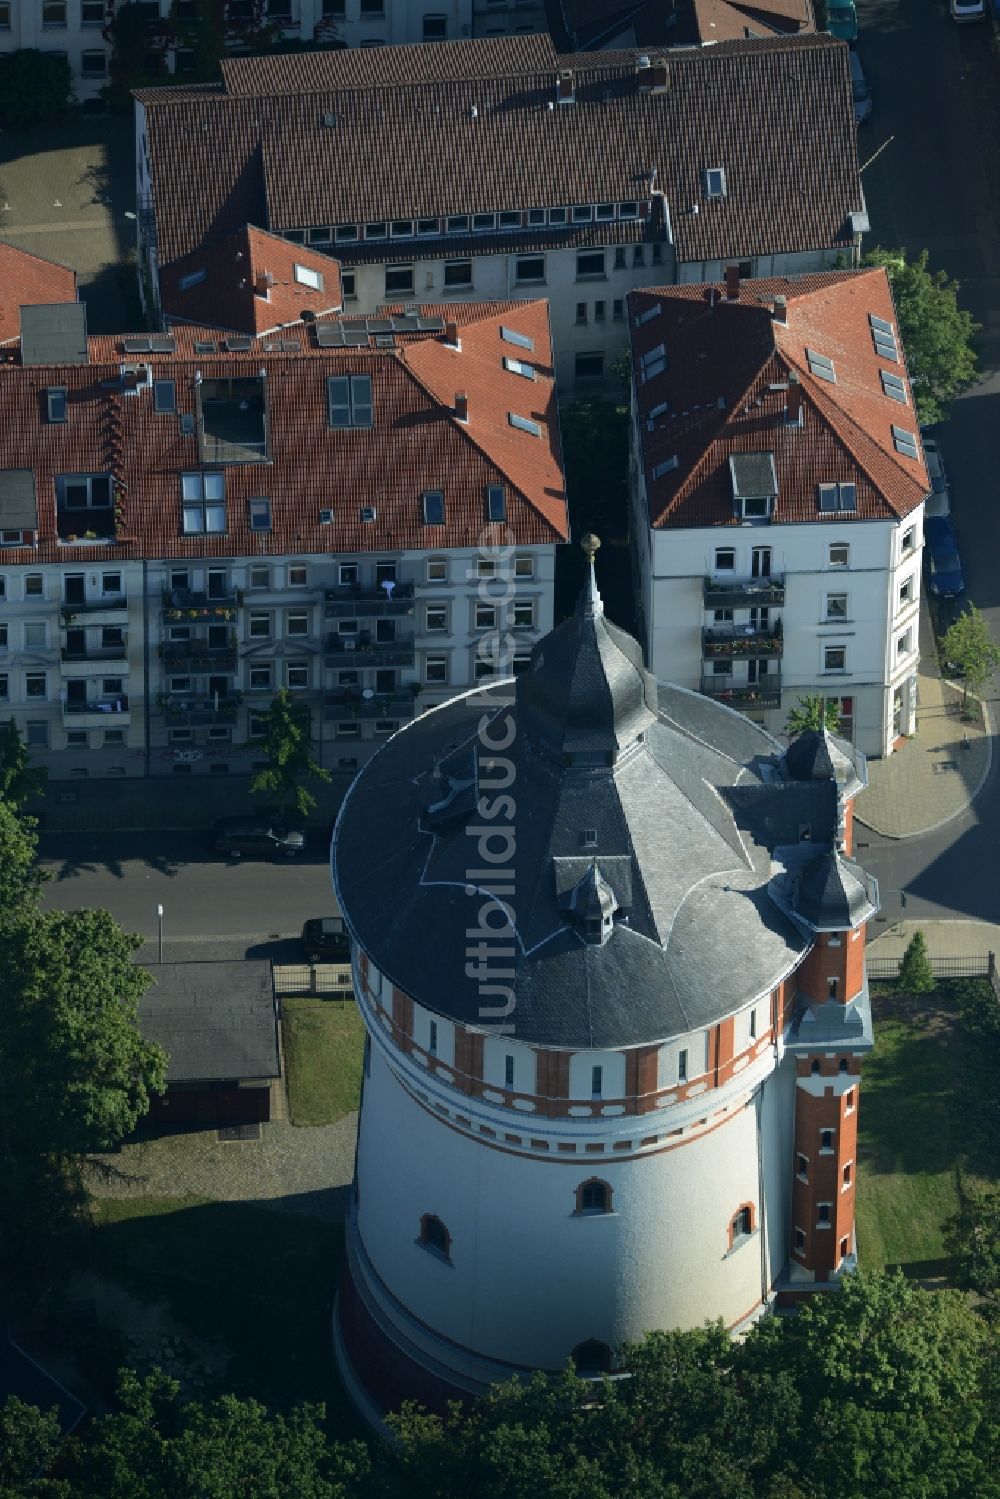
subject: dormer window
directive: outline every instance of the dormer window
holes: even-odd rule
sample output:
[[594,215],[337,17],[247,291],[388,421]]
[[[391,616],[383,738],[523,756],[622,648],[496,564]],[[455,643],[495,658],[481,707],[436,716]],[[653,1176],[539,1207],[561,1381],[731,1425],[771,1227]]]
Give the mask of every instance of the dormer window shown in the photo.
[[818,486],[818,498],[820,513],[855,513],[857,509],[857,488],[853,482],[822,484]]
[[744,520],[751,521],[769,520],[773,515],[778,489],[773,453],[769,452],[731,454],[729,464],[733,493],[735,514]]
[[489,485],[487,489],[487,517],[490,522],[505,522],[507,518],[506,497],[506,491],[504,485]]
[[711,200],[723,198],[726,194],[726,174],[722,167],[706,169],[704,173],[704,188],[706,197]]
[[57,424],[66,423],[68,419],[67,392],[66,387],[51,387],[46,390],[46,416],[48,424]]
[[444,492],[440,490],[424,491],[422,498],[422,509],[423,521],[425,525],[443,526],[445,522],[445,507]]

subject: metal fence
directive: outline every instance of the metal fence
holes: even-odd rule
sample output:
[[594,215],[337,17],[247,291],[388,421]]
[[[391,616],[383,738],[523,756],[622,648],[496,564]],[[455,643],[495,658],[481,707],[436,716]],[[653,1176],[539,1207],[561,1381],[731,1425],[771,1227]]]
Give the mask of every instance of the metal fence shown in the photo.
[[[994,982],[994,988],[997,988],[995,954],[989,954],[929,958],[930,964],[935,977],[943,979],[965,977],[990,977]],[[894,979],[898,977],[903,959],[901,955],[896,957],[887,957],[868,955],[867,960],[867,971],[870,979]]]
[[330,996],[345,999],[353,999],[352,973],[349,965],[331,964],[296,964],[292,965],[273,965],[272,970],[275,996]]

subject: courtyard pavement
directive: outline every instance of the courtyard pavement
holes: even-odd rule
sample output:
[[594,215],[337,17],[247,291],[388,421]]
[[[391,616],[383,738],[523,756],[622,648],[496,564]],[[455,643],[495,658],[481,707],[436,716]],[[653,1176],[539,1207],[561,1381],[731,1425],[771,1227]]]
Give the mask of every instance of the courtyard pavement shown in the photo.
[[929,957],[935,959],[986,957],[990,953],[1000,953],[1000,924],[962,919],[948,920],[902,921],[895,924],[875,939],[866,949],[868,958],[889,959],[902,958],[913,935],[919,928],[925,935]]

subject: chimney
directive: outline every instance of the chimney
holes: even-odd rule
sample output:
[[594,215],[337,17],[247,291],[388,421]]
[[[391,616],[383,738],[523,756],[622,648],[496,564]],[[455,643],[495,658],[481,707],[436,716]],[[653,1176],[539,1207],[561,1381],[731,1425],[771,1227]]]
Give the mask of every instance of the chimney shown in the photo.
[[650,84],[652,93],[661,93],[667,90],[668,79],[667,66],[664,61],[658,61],[651,66],[650,73]]
[[773,304],[773,321],[783,324],[787,324],[787,298],[783,295],[776,295]]
[[738,265],[726,265],[725,272],[726,299],[730,301],[738,301],[740,297],[740,274]]
[[786,405],[786,424],[798,426],[802,424],[801,386],[797,374],[791,373],[789,377]]
[[468,397],[466,392],[459,392],[455,394],[454,410],[456,419],[461,422],[467,423],[469,419],[468,402]]
[[558,75],[557,82],[557,99],[560,104],[573,104],[575,99],[574,75],[571,69],[561,69]]
[[270,272],[264,271],[260,271],[256,273],[254,286],[255,294],[263,298],[267,299],[269,295],[269,291],[273,283],[273,276]]
[[445,332],[444,343],[448,346],[457,350],[461,348],[457,321],[453,320],[447,320],[445,328]]

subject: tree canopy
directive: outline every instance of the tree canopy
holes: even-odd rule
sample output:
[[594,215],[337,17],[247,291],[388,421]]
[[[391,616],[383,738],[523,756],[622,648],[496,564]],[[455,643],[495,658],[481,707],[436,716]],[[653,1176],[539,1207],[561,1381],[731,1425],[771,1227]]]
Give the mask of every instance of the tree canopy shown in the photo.
[[825,699],[822,695],[799,697],[797,707],[790,710],[786,723],[786,731],[790,736],[795,737],[805,732],[818,730],[825,727],[830,733],[838,733],[840,724],[840,718],[838,705],[836,699]]
[[905,951],[900,967],[898,978],[900,990],[909,994],[917,994],[931,992],[936,988],[936,980],[928,955],[925,935],[919,928],[914,933]]
[[70,99],[72,80],[70,65],[67,56],[28,48],[0,55],[0,126],[12,129],[25,128],[65,109]]
[[941,640],[941,653],[947,666],[953,663],[963,674],[964,701],[967,702],[970,691],[980,697],[1000,662],[1000,650],[994,642],[986,619],[975,605],[971,604],[951,625]]
[[19,811],[32,796],[41,794],[47,781],[48,773],[46,769],[31,765],[27,748],[22,740],[15,721],[10,718],[0,736],[0,800],[13,810]]
[[250,785],[253,793],[265,792],[278,795],[283,809],[293,810],[306,817],[316,805],[316,798],[302,782],[307,779],[330,782],[331,776],[314,758],[312,753],[311,716],[308,705],[297,701],[288,688],[281,688],[269,707],[264,748],[268,766],[258,773]]
[[944,270],[929,271],[927,250],[908,261],[903,250],[876,247],[865,256],[865,265],[884,266],[890,281],[916,409],[922,424],[932,424],[946,418],[951,401],[974,381],[979,370],[973,340],[980,327],[958,303],[959,282],[950,280]]

